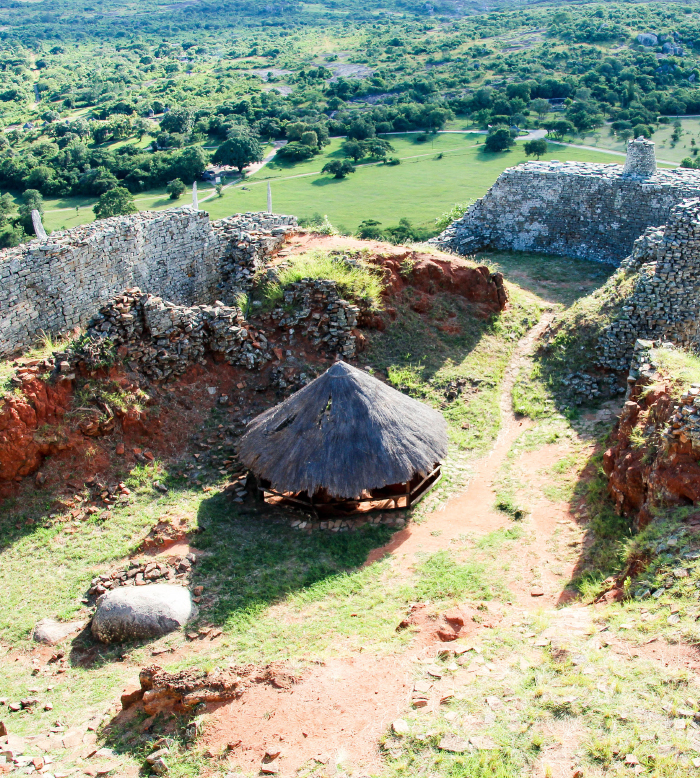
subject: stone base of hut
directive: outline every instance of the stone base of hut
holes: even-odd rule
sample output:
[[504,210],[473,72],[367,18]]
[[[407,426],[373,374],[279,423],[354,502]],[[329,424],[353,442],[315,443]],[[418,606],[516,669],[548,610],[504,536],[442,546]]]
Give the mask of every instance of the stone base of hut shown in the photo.
[[319,490],[311,496],[307,492],[295,493],[282,493],[273,489],[270,482],[263,479],[258,480],[256,491],[259,500],[272,505],[304,508],[311,511],[318,516],[352,516],[378,510],[405,510],[414,506],[429,493],[442,478],[441,468],[438,463],[429,474],[417,474],[410,482],[388,485],[381,488],[363,491],[361,498],[340,500],[330,496],[323,490]]

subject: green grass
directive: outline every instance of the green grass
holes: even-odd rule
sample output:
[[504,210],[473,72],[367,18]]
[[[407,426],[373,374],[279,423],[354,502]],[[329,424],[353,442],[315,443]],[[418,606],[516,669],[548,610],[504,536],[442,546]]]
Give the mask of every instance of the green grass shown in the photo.
[[[684,133],[674,147],[671,139],[674,129],[672,124],[676,121],[675,117],[671,117],[671,122],[666,125],[660,124],[651,139],[656,143],[656,154],[658,159],[678,164],[686,157],[697,158],[691,155],[692,147],[690,141],[694,138],[697,149],[700,142],[700,118],[679,118]],[[608,126],[601,128],[594,133],[574,142],[617,151],[624,154],[626,150],[626,143],[611,135]]]
[[368,302],[372,308],[380,308],[382,291],[384,286],[381,275],[375,268],[362,261],[361,253],[356,256],[352,265],[344,261],[338,254],[325,251],[313,251],[292,257],[277,271],[277,281],[265,284],[261,288],[261,296],[266,309],[281,302],[283,298],[283,290],[292,284],[307,279],[323,279],[335,281],[342,295],[357,301],[362,300]]
[[[225,188],[222,198],[212,196],[200,205],[215,219],[241,212],[267,210],[267,180],[272,182],[273,211],[309,218],[316,213],[326,214],[335,226],[353,232],[364,219],[373,218],[384,227],[393,226],[404,216],[417,225],[432,226],[434,220],[457,203],[483,196],[502,171],[527,160],[520,143],[507,153],[493,154],[484,151],[481,136],[438,134],[425,143],[415,143],[415,134],[388,137],[402,161],[397,167],[378,164],[359,165],[355,173],[341,180],[320,173],[324,163],[341,157],[341,139],[333,139],[320,155],[295,165],[275,160],[245,181]],[[68,228],[94,220],[91,208],[94,198],[65,198],[59,201],[47,200],[44,221],[48,229]],[[609,155],[579,149],[552,146],[543,159],[552,158],[575,161],[610,162]],[[168,208],[189,202],[187,194],[173,204],[163,189],[136,195],[136,205],[141,210]],[[203,183],[200,187],[200,200],[211,192]],[[75,204],[81,207],[80,213],[75,215]]]
[[679,394],[691,384],[700,384],[700,359],[697,355],[683,349],[653,349],[650,354],[654,362],[662,370],[677,384],[674,394]]
[[449,551],[438,551],[419,566],[414,591],[417,600],[454,601],[467,599],[490,599],[503,588],[497,582],[489,578],[487,570],[482,564],[471,561],[461,564]]
[[[137,677],[139,668],[158,660],[170,669],[285,660],[300,668],[313,668],[312,662],[366,651],[390,660],[405,651],[415,632],[395,630],[410,603],[424,602],[431,620],[453,604],[467,604],[495,614],[510,606],[513,556],[528,553],[534,537],[526,520],[480,537],[455,538],[448,548],[420,558],[413,571],[398,570],[391,558],[363,568],[368,552],[391,539],[389,528],[366,526],[355,533],[304,533],[293,530],[276,512],[233,504],[219,491],[224,482],[212,461],[203,480],[213,491],[205,492],[182,477],[180,463],[143,465],[115,474],[133,489],[130,504],[114,508],[110,520],[72,521],[53,505],[50,495],[25,484],[19,497],[2,505],[0,584],[0,633],[5,651],[28,648],[28,633],[39,618],[88,616],[80,601],[92,576],[110,569],[137,551],[141,538],[159,519],[185,517],[193,545],[205,553],[194,569],[193,584],[204,585],[205,602],[199,622],[222,628],[222,639],[188,652],[183,634],[170,634],[156,644],[178,650],[177,660],[150,656],[154,643],[95,648],[90,666],[76,662],[93,645],[78,639],[66,674],[52,677],[54,710],[12,716],[12,731],[23,736],[47,730],[58,717],[70,726],[94,716],[112,718],[121,688]],[[384,760],[377,773],[385,778],[402,778],[416,774],[455,778],[467,775],[511,778],[545,768],[550,746],[555,746],[559,727],[570,726],[582,733],[577,757],[587,774],[614,767],[652,731],[658,733],[658,747],[673,746],[681,761],[697,753],[689,735],[671,730],[660,704],[680,706],[691,691],[677,670],[611,653],[573,635],[565,652],[535,646],[533,637],[552,622],[553,613],[523,615],[519,608],[474,636],[482,653],[468,652],[456,671],[450,658],[437,660],[456,696],[435,710],[402,712],[411,729],[407,737],[384,736]],[[510,284],[511,307],[498,317],[476,318],[470,305],[456,296],[435,294],[431,311],[421,317],[412,310],[410,289],[398,307],[398,318],[383,332],[373,332],[360,362],[386,374],[394,385],[441,410],[448,422],[451,445],[440,487],[418,506],[418,518],[466,482],[471,458],[489,449],[500,426],[499,399],[506,367],[518,341],[547,306],[558,304],[569,288],[553,287],[550,303],[534,295],[546,276],[565,271],[520,255],[502,256],[499,262],[525,274],[530,292]],[[516,440],[501,474],[515,506],[524,505],[535,488],[524,482],[516,465],[543,446],[562,443],[568,448],[544,475],[560,490],[550,496],[586,504],[590,542],[581,554],[574,583],[586,598],[595,594],[603,577],[623,569],[630,559],[653,550],[656,557],[643,576],[658,586],[681,561],[693,570],[689,580],[676,581],[654,605],[654,621],[642,621],[641,607],[651,607],[648,599],[628,603],[618,616],[603,609],[596,618],[609,619],[610,630],[640,643],[659,630],[670,639],[700,640],[692,613],[700,562],[678,558],[696,545],[685,535],[673,555],[655,552],[662,537],[680,532],[680,514],[665,515],[659,525],[634,539],[628,523],[613,512],[597,455],[589,462],[594,478],[583,482],[579,472],[588,454],[578,442],[575,423],[548,412]],[[100,740],[118,751],[123,771],[140,766],[155,737],[124,725],[101,731]],[[27,662],[5,662],[2,671],[3,696],[20,700],[36,682]],[[499,746],[496,751],[452,754],[438,748],[444,734],[489,736]],[[170,773],[177,778],[201,774],[212,767],[197,745],[172,757]],[[289,269],[293,281],[323,265],[322,275],[338,269],[324,266],[330,258],[307,256]],[[698,365],[671,352],[673,370],[694,381]],[[492,670],[464,683],[463,668],[478,657]],[[660,754],[655,768],[660,778],[676,778],[679,766]],[[664,609],[673,601],[683,605],[681,625],[667,625]],[[204,435],[219,429],[227,413],[216,407],[205,423]],[[587,263],[569,268],[572,284],[588,275]],[[454,401],[445,397],[451,383],[462,381],[462,391]],[[167,484],[169,492],[163,496],[152,487],[155,478]],[[416,679],[424,677],[426,667],[416,662],[410,669]],[[600,692],[600,679],[613,683],[614,693]],[[491,710],[485,698],[496,696],[505,703]],[[354,279],[360,294],[369,279]]]
[[[479,453],[490,446],[500,426],[499,398],[501,381],[509,358],[517,341],[537,320],[541,312],[539,305],[532,297],[520,294],[516,288],[511,296],[512,305],[500,316],[485,320],[474,317],[469,306],[460,298],[448,295],[435,295],[435,304],[428,317],[424,318],[413,312],[409,304],[401,306],[400,317],[379,336],[372,335],[370,346],[363,359],[374,368],[383,370],[396,387],[440,409],[448,424],[450,439],[459,449]],[[461,394],[455,400],[447,400],[445,395],[450,383],[464,381]],[[445,323],[450,323],[450,329],[444,330]],[[456,325],[459,334],[451,333]]]
[[[532,364],[520,372],[513,389],[514,402],[519,413],[535,418],[540,418],[555,409],[570,415],[577,412],[574,405],[582,401],[570,393],[563,381],[572,373],[590,371],[596,363],[596,352],[601,332],[620,315],[622,306],[634,287],[637,277],[616,273],[600,289],[579,299],[571,306],[557,315],[536,354]],[[594,407],[606,398],[602,396],[596,400],[585,399],[584,405]]]

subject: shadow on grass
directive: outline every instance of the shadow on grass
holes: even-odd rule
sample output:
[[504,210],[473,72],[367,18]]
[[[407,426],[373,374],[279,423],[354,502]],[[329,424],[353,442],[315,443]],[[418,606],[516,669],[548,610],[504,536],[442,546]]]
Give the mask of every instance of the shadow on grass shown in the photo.
[[242,510],[224,494],[218,494],[200,504],[198,519],[201,532],[196,539],[197,547],[206,552],[196,569],[194,583],[205,583],[207,593],[215,596],[215,602],[204,612],[207,622],[218,625],[243,618],[250,619],[293,592],[307,588],[319,582],[358,568],[363,564],[371,550],[388,542],[393,531],[384,525],[366,525],[356,531],[335,533],[323,531],[308,533],[292,529],[288,522],[290,515],[283,510],[252,503]]

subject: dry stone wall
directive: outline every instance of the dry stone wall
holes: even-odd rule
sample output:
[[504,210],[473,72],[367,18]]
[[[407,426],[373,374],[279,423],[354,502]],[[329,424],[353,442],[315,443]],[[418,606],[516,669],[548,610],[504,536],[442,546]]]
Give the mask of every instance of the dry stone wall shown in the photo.
[[504,171],[489,192],[432,242],[442,248],[465,256],[486,249],[528,251],[563,255],[616,264],[630,254],[635,240],[648,228],[666,223],[673,207],[684,199],[700,197],[700,171],[682,169],[654,171],[653,144],[642,139],[630,143],[626,165],[547,161],[526,163]]
[[700,205],[700,199],[691,199],[674,207],[665,226],[655,229],[650,229],[635,242],[633,253],[622,263],[619,273],[637,273],[634,291],[626,300],[615,320],[603,331],[599,340],[598,362],[603,366],[617,370],[627,370],[632,361],[636,339],[669,341],[678,345],[693,346],[700,344]]
[[180,305],[207,304],[221,298],[231,302],[239,291],[247,289],[256,269],[284,240],[285,236],[296,224],[294,217],[256,213],[240,214],[211,223],[206,212],[185,208],[156,212],[146,212],[102,220],[70,230],[55,232],[47,238],[0,252],[0,357],[30,345],[42,331],[56,335],[85,324],[109,300],[127,288],[136,287]]

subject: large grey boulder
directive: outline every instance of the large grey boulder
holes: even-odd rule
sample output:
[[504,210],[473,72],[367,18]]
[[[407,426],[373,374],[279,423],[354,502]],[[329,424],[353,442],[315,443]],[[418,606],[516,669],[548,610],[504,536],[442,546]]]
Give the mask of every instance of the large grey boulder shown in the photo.
[[85,628],[85,621],[69,622],[59,622],[51,618],[45,618],[36,623],[33,633],[33,639],[37,642],[49,645],[54,645],[60,642],[69,636]]
[[192,603],[190,592],[184,587],[167,584],[155,584],[141,587],[120,587],[110,591],[98,599],[96,611],[92,621],[91,631],[94,637],[104,643],[116,643],[160,637],[181,627],[197,614],[197,607]]

